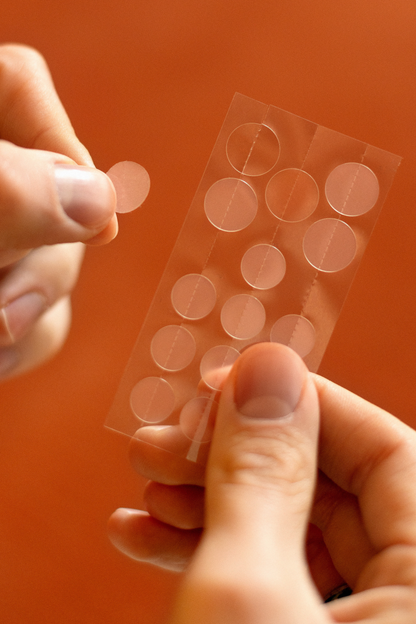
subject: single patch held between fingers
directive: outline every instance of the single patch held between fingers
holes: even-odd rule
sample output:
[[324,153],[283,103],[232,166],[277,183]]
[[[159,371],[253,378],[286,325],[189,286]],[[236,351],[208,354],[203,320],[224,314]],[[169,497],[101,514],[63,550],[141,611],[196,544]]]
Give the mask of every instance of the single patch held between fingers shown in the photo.
[[115,188],[117,197],[117,202],[116,213],[125,213],[130,212],[141,206],[147,197],[150,189],[150,178],[148,173],[144,167],[137,163],[129,161],[122,161],[112,166],[107,173]]

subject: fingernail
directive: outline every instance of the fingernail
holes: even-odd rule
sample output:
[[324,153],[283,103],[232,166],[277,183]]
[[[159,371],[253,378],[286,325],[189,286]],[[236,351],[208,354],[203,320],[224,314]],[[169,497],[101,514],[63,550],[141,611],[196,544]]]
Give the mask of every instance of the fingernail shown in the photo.
[[62,207],[69,218],[84,226],[97,227],[106,224],[114,213],[116,205],[116,198],[114,189],[108,177],[102,172],[96,169],[85,167],[79,167],[71,165],[55,165],[55,177],[59,199]]
[[301,359],[289,348],[274,344],[264,344],[253,347],[244,352],[237,364],[234,398],[238,411],[245,416],[262,419],[276,419],[286,417],[294,411],[299,401],[305,377],[306,369]]
[[0,344],[8,344],[13,343],[25,334],[33,324],[43,313],[47,308],[47,302],[45,297],[37,292],[30,292],[12,301],[0,309],[1,316],[0,333]]
[[0,377],[5,377],[11,371],[16,367],[19,361],[19,355],[15,348],[6,348],[4,349],[0,349]]

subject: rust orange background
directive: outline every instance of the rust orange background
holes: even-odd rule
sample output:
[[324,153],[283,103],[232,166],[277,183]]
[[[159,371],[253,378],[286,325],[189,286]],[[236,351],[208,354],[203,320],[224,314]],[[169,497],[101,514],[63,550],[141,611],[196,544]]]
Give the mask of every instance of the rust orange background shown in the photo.
[[1,502],[0,513],[0,620],[8,624],[158,624],[166,621],[178,581],[176,576],[128,560],[112,548],[106,537],[106,518],[117,506],[140,506],[143,482],[130,469],[126,455],[127,439],[104,429],[103,423],[130,352],[235,90],[405,157],[403,161],[321,367],[321,373],[387,409],[416,426],[414,410],[416,267],[416,74],[416,4],[407,0],[319,0],[72,0],[0,0],[0,40],[28,43],[39,49],[48,60],[60,95],[80,136],[103,171],[119,160],[133,159],[146,166],[152,178],[152,191],[143,209],[121,218],[120,237],[106,248],[89,250],[74,300],[74,321],[71,335],[61,355],[40,370],[0,387]]

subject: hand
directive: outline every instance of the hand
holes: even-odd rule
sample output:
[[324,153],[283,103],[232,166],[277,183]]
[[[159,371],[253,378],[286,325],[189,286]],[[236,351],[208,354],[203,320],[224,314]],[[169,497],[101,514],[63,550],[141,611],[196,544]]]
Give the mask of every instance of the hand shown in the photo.
[[114,187],[105,174],[96,170],[86,149],[77,139],[64,109],[55,91],[48,69],[41,55],[32,49],[16,45],[2,45],[0,49],[0,378],[10,377],[39,364],[53,355],[64,341],[70,322],[70,293],[76,282],[84,251],[82,243],[103,244],[115,237],[117,230],[117,221],[114,213],[116,201]]
[[[200,466],[186,467],[186,461],[174,461],[169,469],[162,464],[164,452],[144,442],[167,444],[170,430],[143,428],[132,442],[132,457],[137,469],[160,482],[149,484],[145,503],[152,516],[133,510],[117,510],[110,520],[110,535],[115,544],[131,556],[180,569],[200,542],[185,577],[174,618],[174,624],[212,624],[220,622],[231,624],[360,622],[408,624],[416,620],[416,433],[397,419],[331,383],[308,373],[301,360],[291,350],[276,344],[262,344],[249,348],[238,360],[223,388],[206,475],[205,530],[201,539],[199,531],[203,517],[203,477]],[[345,581],[354,591],[354,595],[323,605],[321,597]]]

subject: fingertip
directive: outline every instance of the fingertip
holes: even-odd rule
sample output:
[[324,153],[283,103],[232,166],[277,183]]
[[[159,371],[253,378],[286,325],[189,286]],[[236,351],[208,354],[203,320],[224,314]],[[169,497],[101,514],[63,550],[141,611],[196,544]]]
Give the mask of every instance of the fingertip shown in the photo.
[[89,246],[98,246],[105,245],[109,243],[116,238],[118,234],[119,226],[117,216],[114,214],[111,220],[107,225],[101,232],[96,235],[85,241],[85,244]]
[[111,515],[108,521],[108,530],[112,535],[120,529],[128,524],[130,520],[136,518],[137,516],[148,515],[144,512],[135,509],[122,507],[115,510]]
[[54,167],[55,181],[60,204],[67,217],[84,227],[97,229],[106,226],[114,216],[116,207],[116,195],[114,186],[106,174],[94,168],[57,163]]
[[235,366],[233,377],[234,391],[234,399],[238,412],[245,416],[259,418],[281,418],[293,413],[299,401],[308,370],[302,360],[291,348],[275,343],[259,343],[243,352]]
[[177,572],[183,572],[200,540],[201,529],[187,530],[182,530],[159,521],[143,511],[126,508],[119,508],[109,518],[107,528],[109,540],[120,552],[133,559]]
[[119,508],[109,517],[107,524],[107,533],[110,541],[118,550],[131,557],[131,552],[132,550],[131,543],[137,529],[137,523],[144,517],[148,517],[147,513],[142,511],[128,508]]

